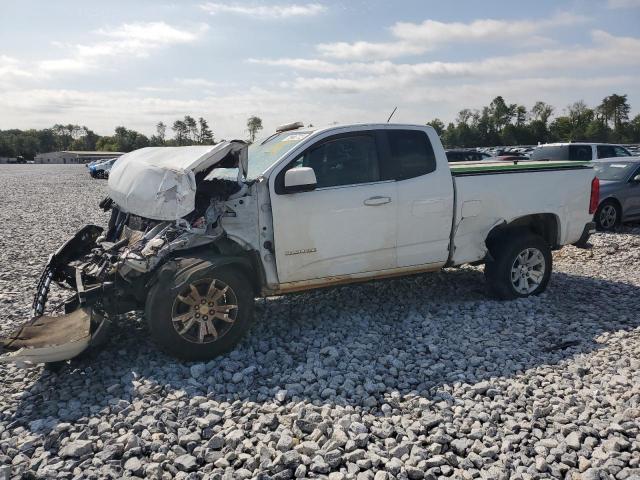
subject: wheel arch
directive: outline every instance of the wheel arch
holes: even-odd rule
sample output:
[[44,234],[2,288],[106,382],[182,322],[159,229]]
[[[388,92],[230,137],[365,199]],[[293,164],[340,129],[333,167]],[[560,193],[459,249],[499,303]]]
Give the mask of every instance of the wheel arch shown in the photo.
[[608,196],[604,198],[599,202],[598,209],[606,202],[613,203],[619,208],[620,220],[621,222],[624,215],[622,203],[621,202],[617,197],[613,196]]
[[540,213],[521,216],[514,219],[509,222],[505,222],[493,228],[487,236],[485,242],[490,252],[494,244],[500,239],[509,234],[513,234],[519,232],[531,232],[538,235],[544,239],[552,249],[557,248],[560,244],[560,221],[558,215],[551,213]]
[[240,270],[247,278],[255,295],[260,292],[261,284],[260,278],[256,270],[255,263],[249,256],[239,255],[231,255],[220,253],[214,250],[206,249],[197,250],[185,252],[181,255],[177,255],[166,262],[146,284],[148,291],[156,284],[161,281],[170,277],[174,277],[177,285],[185,282],[189,275],[198,270],[208,268],[234,267]]

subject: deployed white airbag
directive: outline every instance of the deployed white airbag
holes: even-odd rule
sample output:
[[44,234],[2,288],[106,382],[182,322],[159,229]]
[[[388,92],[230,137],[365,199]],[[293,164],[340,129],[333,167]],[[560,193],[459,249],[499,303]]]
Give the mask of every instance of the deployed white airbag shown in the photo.
[[246,171],[247,143],[240,141],[231,141],[218,144],[214,146],[154,147],[143,148],[123,155],[115,163],[111,170],[108,183],[109,195],[122,211],[157,220],[176,220],[185,216],[195,208],[196,174],[224,160],[224,167],[238,167],[241,175]]

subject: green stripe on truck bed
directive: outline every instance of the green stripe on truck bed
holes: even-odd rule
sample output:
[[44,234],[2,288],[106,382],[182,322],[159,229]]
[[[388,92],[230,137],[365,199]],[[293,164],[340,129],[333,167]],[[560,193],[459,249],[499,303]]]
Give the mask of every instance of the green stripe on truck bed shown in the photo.
[[570,161],[513,161],[493,162],[486,161],[482,162],[466,162],[450,163],[449,166],[453,176],[472,175],[477,175],[497,173],[505,173],[521,171],[541,171],[591,168],[590,162]]

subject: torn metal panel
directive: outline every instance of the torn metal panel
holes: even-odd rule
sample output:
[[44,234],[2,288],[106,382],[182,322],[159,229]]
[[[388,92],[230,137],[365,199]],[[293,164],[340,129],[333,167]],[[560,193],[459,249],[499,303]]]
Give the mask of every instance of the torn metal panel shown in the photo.
[[253,191],[253,195],[248,195],[239,199],[233,199],[225,202],[226,209],[224,213],[220,218],[220,223],[227,236],[247,250],[259,251],[259,226],[257,202],[257,197]]
[[223,231],[220,226],[214,227],[211,223],[206,224],[204,218],[200,218],[202,226],[195,226],[183,219],[178,220],[175,224],[170,222],[162,222],[145,234],[139,231],[133,231],[126,227],[123,234],[138,240],[130,242],[119,255],[118,265],[119,273],[126,277],[134,272],[146,273],[155,269],[171,252],[193,248],[214,242],[218,238],[222,235]]
[[47,363],[68,360],[78,355],[89,346],[91,339],[91,313],[89,309],[81,308],[69,314],[55,317],[45,316],[38,317],[27,323],[6,338],[0,338],[0,362],[29,363]]
[[143,217],[158,220],[178,220],[193,211],[195,207],[196,183],[195,175],[216,165],[227,168],[239,168],[239,179],[244,176],[247,166],[247,143],[240,141],[218,143],[214,146],[165,147],[148,147],[131,152],[120,157],[111,170],[109,178],[109,196],[119,207],[122,211]]

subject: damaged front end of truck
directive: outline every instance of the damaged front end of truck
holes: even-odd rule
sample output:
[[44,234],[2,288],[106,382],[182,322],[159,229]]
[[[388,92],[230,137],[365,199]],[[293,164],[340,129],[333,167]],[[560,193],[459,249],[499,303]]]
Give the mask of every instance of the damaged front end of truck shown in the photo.
[[[163,265],[180,252],[213,244],[219,250],[232,251],[239,246],[227,237],[221,221],[224,216],[235,216],[232,205],[235,200],[246,196],[250,186],[246,180],[247,160],[247,143],[240,141],[232,141],[210,146],[144,148],[122,156],[112,168],[109,180],[109,196],[100,203],[101,208],[111,213],[107,227],[86,225],[51,255],[38,283],[33,303],[31,319],[12,333],[0,339],[0,361],[21,364],[53,363],[68,360],[108,338],[109,326],[117,316],[131,311],[144,309],[147,294]],[[53,307],[49,304],[50,290],[55,284],[68,292],[66,299]]]

